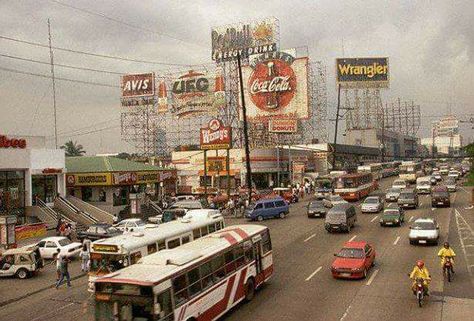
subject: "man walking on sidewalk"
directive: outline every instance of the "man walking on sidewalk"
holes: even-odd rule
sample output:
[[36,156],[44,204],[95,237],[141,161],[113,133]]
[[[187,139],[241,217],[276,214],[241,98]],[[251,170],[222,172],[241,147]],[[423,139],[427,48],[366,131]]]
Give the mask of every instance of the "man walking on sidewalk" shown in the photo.
[[61,257],[60,271],[60,277],[57,283],[56,284],[56,290],[61,285],[64,280],[65,277],[67,282],[67,287],[71,287],[70,279],[70,275],[68,269],[68,265],[70,261],[66,256],[62,256],[64,257]]

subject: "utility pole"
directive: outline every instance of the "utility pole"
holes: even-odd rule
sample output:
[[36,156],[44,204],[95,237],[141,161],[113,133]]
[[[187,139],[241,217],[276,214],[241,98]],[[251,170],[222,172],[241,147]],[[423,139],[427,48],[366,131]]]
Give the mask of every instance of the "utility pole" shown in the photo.
[[338,126],[340,109],[340,98],[341,88],[341,84],[338,84],[338,93],[337,106],[335,124],[335,130],[333,148],[332,171],[333,169],[333,172],[336,168],[335,169],[336,163],[336,156],[337,144]]
[[241,58],[239,53],[237,57],[238,66],[239,78],[241,97],[242,106],[243,120],[244,142],[245,149],[246,167],[246,182],[248,189],[248,200],[250,205],[252,198],[251,168],[250,159],[249,139],[248,134],[247,113],[246,109],[244,93],[243,80],[242,73]]
[[48,17],[48,32],[49,40],[50,62],[51,67],[52,83],[53,99],[54,117],[54,128],[55,146],[56,150],[58,147],[57,126],[57,116],[56,101],[55,82],[54,61],[54,56],[52,48],[52,42],[51,29],[50,20]]

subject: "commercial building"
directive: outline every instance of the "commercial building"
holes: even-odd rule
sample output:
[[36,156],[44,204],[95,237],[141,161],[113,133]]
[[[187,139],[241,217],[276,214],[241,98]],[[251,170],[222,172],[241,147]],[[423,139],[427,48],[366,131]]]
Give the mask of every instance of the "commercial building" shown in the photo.
[[449,115],[442,118],[441,120],[433,122],[432,127],[431,133],[431,137],[423,138],[420,142],[425,146],[432,151],[433,145],[438,154],[447,155],[459,155],[461,148],[463,145],[462,137],[459,132],[459,122],[455,116]]
[[47,148],[45,137],[5,135],[0,134],[0,215],[13,215],[17,217],[17,222],[20,224],[26,223],[26,213],[29,208],[35,205],[37,198],[46,203],[52,203],[58,193],[65,194],[66,187],[65,180],[65,154],[63,150]]

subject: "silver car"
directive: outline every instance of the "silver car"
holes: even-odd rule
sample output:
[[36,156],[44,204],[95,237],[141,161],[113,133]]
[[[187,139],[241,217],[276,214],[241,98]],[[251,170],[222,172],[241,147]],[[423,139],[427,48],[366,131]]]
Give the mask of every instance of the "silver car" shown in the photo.
[[384,203],[381,197],[377,196],[368,196],[364,201],[361,206],[361,209],[362,213],[377,213],[384,209]]
[[389,188],[386,193],[385,200],[387,202],[397,202],[401,192],[401,188],[393,187],[391,188]]
[[448,177],[445,181],[444,185],[446,186],[449,192],[456,192],[457,187],[456,186],[456,179],[452,178],[453,177]]
[[439,226],[435,219],[427,218],[418,218],[413,224],[410,228],[409,237],[409,241],[411,245],[418,244],[426,244],[430,243],[433,244],[438,245],[439,239]]

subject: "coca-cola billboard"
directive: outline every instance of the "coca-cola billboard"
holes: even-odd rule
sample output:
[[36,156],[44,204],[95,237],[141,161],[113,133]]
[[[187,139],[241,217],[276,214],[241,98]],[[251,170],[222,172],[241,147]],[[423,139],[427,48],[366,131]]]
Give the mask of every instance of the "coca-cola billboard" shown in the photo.
[[216,149],[227,149],[231,148],[232,144],[232,136],[231,127],[227,126],[223,126],[222,122],[217,119],[212,119],[209,123],[207,128],[201,128],[200,133],[200,143],[201,149],[205,150]]
[[256,56],[252,56],[249,62],[249,66],[244,68],[243,77],[247,84],[247,90],[244,91],[247,107],[247,116],[252,121],[262,121],[266,122],[272,118],[278,118],[305,119],[309,117],[308,107],[307,84],[307,58],[295,58],[291,55],[285,52],[275,52]]

